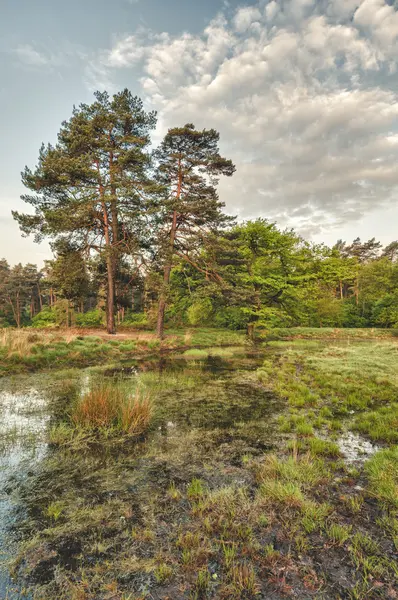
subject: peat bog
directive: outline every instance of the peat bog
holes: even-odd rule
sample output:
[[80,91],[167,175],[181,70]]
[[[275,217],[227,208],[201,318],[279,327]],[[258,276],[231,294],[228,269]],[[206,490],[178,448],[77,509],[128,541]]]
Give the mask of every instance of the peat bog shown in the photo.
[[241,336],[223,340],[202,332],[200,340],[186,340],[180,335],[174,351],[122,361],[115,356],[84,369],[48,370],[32,374],[9,375],[0,381],[1,441],[0,595],[5,598],[100,600],[184,599],[301,598],[361,600],[398,597],[398,402],[398,345],[394,339],[358,339],[333,335],[320,339],[280,332],[252,346]]

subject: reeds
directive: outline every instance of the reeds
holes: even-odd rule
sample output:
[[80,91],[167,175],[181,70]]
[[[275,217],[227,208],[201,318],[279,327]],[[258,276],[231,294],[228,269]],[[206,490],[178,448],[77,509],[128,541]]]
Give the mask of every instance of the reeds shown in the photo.
[[100,382],[75,403],[72,410],[71,417],[73,425],[86,429],[92,429],[113,428],[129,435],[140,435],[147,430],[151,421],[153,412],[152,404],[148,393],[136,389],[133,396],[121,386],[114,383]]

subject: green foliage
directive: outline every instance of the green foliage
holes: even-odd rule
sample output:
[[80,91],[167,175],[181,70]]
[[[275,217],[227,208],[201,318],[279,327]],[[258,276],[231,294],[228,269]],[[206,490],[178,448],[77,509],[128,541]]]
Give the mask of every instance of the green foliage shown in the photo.
[[221,308],[215,313],[214,318],[214,326],[222,328],[228,328],[234,330],[242,330],[246,328],[250,320],[250,316],[245,312],[244,308],[237,306],[233,306],[229,307],[227,306],[222,308]]
[[32,326],[36,328],[41,328],[52,327],[57,324],[57,317],[54,310],[50,307],[46,307],[32,318]]
[[373,306],[371,318],[374,324],[384,327],[398,327],[398,293],[393,294],[388,294],[382,298],[378,299]]
[[147,326],[149,322],[148,317],[145,313],[138,313],[128,312],[124,318],[121,324],[122,326],[129,327],[143,328]]
[[187,312],[188,320],[189,324],[195,326],[200,325],[204,325],[208,323],[213,311],[212,303],[211,303],[210,299],[203,299],[193,304],[188,308]]
[[97,327],[101,326],[104,322],[104,313],[99,309],[94,309],[96,310],[89,311],[85,313],[80,313],[76,314],[75,319],[76,325],[80,327]]

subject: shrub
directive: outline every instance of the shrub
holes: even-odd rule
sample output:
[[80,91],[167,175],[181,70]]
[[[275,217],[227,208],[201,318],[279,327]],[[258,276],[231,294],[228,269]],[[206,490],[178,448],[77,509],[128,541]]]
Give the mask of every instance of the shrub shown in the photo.
[[138,328],[144,328],[149,326],[149,321],[147,313],[136,313],[130,312],[126,314],[121,326]]
[[104,321],[104,315],[103,311],[99,309],[95,309],[84,313],[80,313],[76,314],[76,325],[80,327],[97,327],[102,325]]
[[216,327],[224,328],[228,328],[234,330],[242,330],[246,328],[250,318],[240,307],[227,307],[218,310],[214,317],[214,323]]
[[40,328],[53,327],[57,324],[57,318],[55,313],[50,307],[46,307],[36,315],[32,319],[32,326],[36,328]]
[[213,311],[212,303],[211,303],[210,299],[203,299],[193,304],[188,308],[187,313],[188,320],[190,324],[194,326],[206,324],[210,317]]

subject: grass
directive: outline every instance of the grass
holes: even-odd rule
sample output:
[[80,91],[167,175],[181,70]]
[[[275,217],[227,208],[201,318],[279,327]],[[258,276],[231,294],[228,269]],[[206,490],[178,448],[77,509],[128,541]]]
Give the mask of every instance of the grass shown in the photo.
[[329,328],[293,327],[291,328],[275,328],[260,334],[261,337],[272,340],[320,340],[359,339],[387,339],[395,337],[395,331],[391,329],[367,328]]
[[398,509],[398,445],[389,449],[383,450],[375,454],[367,463],[365,469],[369,483],[369,489],[372,495],[384,506],[388,508]]
[[122,387],[110,382],[101,382],[74,403],[70,417],[72,422],[77,428],[92,429],[113,428],[129,435],[140,435],[148,428],[152,417],[152,404],[148,396],[143,394],[137,389],[133,397]]
[[384,441],[394,443],[398,443],[398,403],[394,403],[386,407],[381,407],[364,415],[360,415],[355,421],[353,428],[355,430],[366,434],[372,441]]
[[[326,430],[330,434],[344,430],[343,420],[351,420],[351,428],[366,434],[375,441],[395,442],[398,438],[398,416],[396,400],[398,389],[398,371],[396,367],[398,358],[398,344],[390,342],[358,343],[353,342],[343,345],[326,345],[320,342],[301,340],[272,344],[272,360],[267,358],[262,368],[258,372],[259,381],[288,402],[288,412],[279,419],[280,432],[285,433],[296,433],[299,437],[313,438],[314,429]],[[338,446],[328,448],[320,441],[311,441],[312,451],[322,453],[327,450],[329,454],[339,455]]]
[[123,383],[115,381],[100,380],[92,385],[91,389],[73,401],[71,408],[68,414],[68,421],[62,421],[50,430],[50,443],[57,445],[66,444],[84,439],[87,433],[93,432],[121,434],[136,437],[147,431],[151,423],[153,415],[153,406],[148,391],[138,387],[132,390],[128,389]]
[[[8,328],[0,330],[0,376],[49,369],[78,368],[115,362],[121,363],[153,353],[157,353],[160,349],[183,349],[188,345],[192,347],[187,357],[204,358],[213,353],[220,356],[230,355],[228,349],[216,348],[218,346],[241,346],[245,344],[245,333],[216,329],[200,329],[189,331],[184,330],[168,331],[165,339],[161,343],[154,333],[138,331],[124,332],[114,337],[101,331],[97,333],[76,329],[41,331],[26,329],[19,330]],[[200,349],[204,347],[209,347],[209,351]]]

